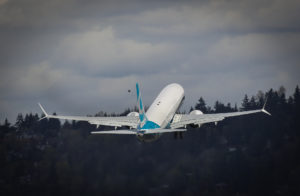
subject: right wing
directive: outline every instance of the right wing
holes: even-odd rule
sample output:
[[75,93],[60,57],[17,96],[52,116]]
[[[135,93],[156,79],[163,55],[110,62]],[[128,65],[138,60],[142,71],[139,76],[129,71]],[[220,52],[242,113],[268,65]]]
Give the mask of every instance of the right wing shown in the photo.
[[46,117],[44,117],[40,119],[47,118],[62,119],[67,120],[86,121],[90,123],[91,124],[98,126],[101,125],[119,127],[124,126],[128,126],[133,128],[137,128],[139,121],[139,117],[133,116],[129,116],[109,117],[97,117],[77,116],[65,116],[49,115],[45,110],[39,102],[38,104]]
[[186,114],[180,115],[182,114],[176,114],[174,117],[174,119],[170,126],[173,129],[181,127],[185,127],[186,125],[191,124],[200,125],[206,123],[222,121],[224,119],[228,117],[231,117],[244,115],[256,113],[261,112],[263,112],[269,115],[272,115],[263,108],[262,109],[246,111],[238,112],[223,113],[209,114],[204,114],[200,115],[190,114],[184,115]]

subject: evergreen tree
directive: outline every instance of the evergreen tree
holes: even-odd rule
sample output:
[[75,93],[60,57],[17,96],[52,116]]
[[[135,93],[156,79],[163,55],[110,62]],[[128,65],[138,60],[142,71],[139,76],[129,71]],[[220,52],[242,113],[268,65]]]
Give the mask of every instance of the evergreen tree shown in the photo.
[[265,102],[265,94],[260,90],[259,90],[256,96],[256,100],[259,102],[257,104],[258,108],[262,108]]
[[[57,130],[58,131],[59,130],[61,125],[60,126],[60,121],[57,119],[50,118],[49,121],[48,125],[50,129]],[[56,115],[56,113],[53,113],[53,115]]]
[[278,92],[279,97],[285,97],[286,89],[282,86],[280,86]]
[[15,125],[17,129],[18,130],[22,130],[23,129],[24,121],[23,116],[20,112],[17,117]]
[[[3,125],[0,125],[0,138],[2,138],[6,134],[12,131],[13,129],[14,128],[9,125],[11,125],[8,120],[7,118],[6,118]],[[1,162],[0,160],[0,164],[1,166]],[[0,148],[1,149],[1,145]],[[0,151],[1,153],[1,150]]]
[[242,102],[242,110],[245,110],[243,111],[248,110],[250,109],[250,105],[249,101],[248,96],[246,93]]
[[257,109],[257,104],[254,96],[252,96],[249,103],[249,109]]
[[[154,195],[161,192],[165,195],[224,195],[300,195],[299,185],[300,173],[300,144],[299,119],[295,112],[300,112],[296,108],[296,103],[299,103],[300,93],[298,85],[293,95],[286,100],[285,89],[271,90],[266,93],[269,97],[268,108],[272,109],[272,117],[264,114],[246,115],[241,118],[229,118],[220,126],[203,126],[197,131],[186,133],[183,141],[174,141],[172,136],[165,134],[161,140],[151,144],[138,143],[133,136],[100,136],[90,135],[90,130],[95,128],[85,122],[72,123],[77,126],[78,130],[71,130],[70,123],[66,121],[58,134],[49,135],[54,125],[46,119],[37,122],[38,116],[30,114],[19,114],[17,118],[16,127],[22,126],[22,120],[26,126],[26,130],[38,128],[41,137],[20,137],[14,132],[15,128],[6,120],[0,127],[0,188],[2,195],[60,195],[64,194],[101,195]],[[264,102],[264,93],[261,92],[259,96],[245,98],[245,108],[254,106],[254,102],[260,108]],[[230,103],[224,104],[218,101],[214,106],[216,112],[226,112],[232,110]],[[290,106],[285,110],[281,109],[284,104]],[[236,103],[233,110],[237,110]],[[208,106],[206,110],[211,111]],[[160,163],[158,168],[156,163]],[[203,182],[199,187],[199,182]]]
[[200,99],[199,99],[197,104],[195,105],[195,109],[198,110],[202,111],[203,113],[207,113],[208,112],[207,109],[206,104],[203,98],[201,96]]
[[278,106],[281,111],[284,111],[282,110],[286,111],[288,110],[287,106],[287,102],[285,94],[286,90],[283,86],[280,86],[280,87],[277,94],[278,94],[279,97]]
[[33,127],[37,122],[38,121],[38,117],[37,115],[33,115],[31,112],[30,114],[26,114],[25,116],[24,123],[24,127],[25,129],[29,129]]
[[279,114],[281,110],[280,103],[279,105],[280,100],[279,102],[280,99],[277,91],[275,91],[271,88],[266,94],[266,96],[268,99],[268,103],[267,103],[269,108],[271,108],[273,113],[277,113]]
[[300,105],[300,92],[299,87],[297,84],[293,97],[294,95],[294,102],[297,109],[299,109]]
[[77,129],[78,127],[77,126],[77,122],[74,120],[72,120],[72,124],[71,125],[72,129]]
[[289,111],[291,107],[292,109],[294,102],[292,95],[291,97],[290,95],[287,101],[287,102],[289,109]]
[[65,129],[71,129],[72,127],[72,125],[68,122],[70,121],[66,120],[65,121],[62,128]]
[[226,110],[226,112],[233,112],[234,110],[235,109],[231,107],[231,103],[227,103]]
[[300,91],[298,86],[297,84],[293,97],[294,95],[294,113],[295,117],[297,120],[297,126],[299,129],[300,123]]
[[233,110],[235,112],[239,111],[238,110],[238,108],[236,102]]
[[9,128],[11,124],[9,122],[7,118],[6,118],[4,122],[4,127],[5,127]]
[[213,112],[218,113],[228,112],[228,111],[224,104],[218,101],[216,101],[214,107],[215,111]]
[[191,106],[190,110],[188,111],[191,112],[195,109]]
[[46,116],[43,114],[42,113],[41,118],[42,118],[44,119],[38,121],[39,123],[39,128],[44,131],[45,130],[49,128],[48,125],[49,120],[46,118],[44,118]]

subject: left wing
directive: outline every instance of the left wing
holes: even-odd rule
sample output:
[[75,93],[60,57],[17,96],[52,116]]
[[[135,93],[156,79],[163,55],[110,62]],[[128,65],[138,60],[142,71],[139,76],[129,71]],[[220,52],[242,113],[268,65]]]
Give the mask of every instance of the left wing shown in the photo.
[[133,116],[129,116],[109,117],[96,117],[76,116],[65,116],[49,115],[45,110],[39,102],[39,105],[45,116],[46,117],[41,118],[40,120],[44,118],[51,118],[68,120],[85,121],[86,121],[97,126],[101,125],[119,127],[124,126],[128,126],[133,128],[137,128],[139,121],[139,117]]
[[181,127],[185,127],[186,125],[191,124],[200,125],[206,123],[222,121],[224,119],[228,117],[231,117],[244,115],[256,113],[261,112],[263,112],[269,115],[272,115],[264,109],[264,106],[262,109],[254,110],[239,112],[222,113],[210,114],[204,114],[200,115],[190,114],[186,115],[176,114],[173,121],[170,125],[171,128],[173,129]]

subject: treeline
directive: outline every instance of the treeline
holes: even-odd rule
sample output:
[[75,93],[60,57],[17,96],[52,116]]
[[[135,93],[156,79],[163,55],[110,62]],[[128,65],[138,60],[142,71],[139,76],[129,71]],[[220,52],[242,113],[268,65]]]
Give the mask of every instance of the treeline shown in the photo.
[[[62,123],[55,119],[47,119],[39,120],[42,116],[35,114],[19,114],[14,125],[7,121],[0,125],[0,195],[7,195],[126,195],[293,195],[300,195],[300,93],[298,85],[292,96],[286,97],[284,86],[276,90],[271,89],[264,93],[260,91],[254,96],[245,95],[240,108],[216,101],[213,108],[206,105],[205,100],[201,97],[191,110],[198,109],[205,113],[229,112],[262,108],[268,97],[266,108],[273,116],[268,116],[263,113],[227,119],[215,125],[207,124],[200,128],[192,129],[185,134],[183,139],[174,139],[173,134],[164,134],[160,140],[152,143],[142,143],[132,136],[89,135],[91,131],[95,130],[95,126],[85,122],[66,121]],[[134,109],[127,109],[121,114],[111,115],[125,115]],[[100,111],[96,116],[108,116],[109,114]],[[102,126],[98,129],[106,129],[110,128]]]

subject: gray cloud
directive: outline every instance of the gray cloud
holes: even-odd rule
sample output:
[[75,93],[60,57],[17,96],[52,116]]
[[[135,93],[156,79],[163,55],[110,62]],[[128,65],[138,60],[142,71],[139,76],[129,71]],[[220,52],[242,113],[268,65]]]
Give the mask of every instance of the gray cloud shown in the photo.
[[[91,75],[104,76],[112,76],[114,75],[121,76],[133,74],[139,74],[156,73],[162,70],[161,64],[168,61],[170,54],[174,53],[175,47],[170,43],[160,43],[154,44],[147,42],[140,42],[129,39],[121,39],[116,37],[114,32],[111,27],[103,29],[95,29],[85,32],[77,34],[72,34],[66,37],[58,47],[54,58],[59,57],[56,61],[63,62],[71,67],[79,70],[84,73]],[[151,65],[147,62],[151,62]],[[162,68],[166,70],[166,67]]]
[[252,95],[259,91],[284,85],[290,94],[299,82],[300,65],[298,65],[300,58],[297,53],[300,48],[300,15],[299,10],[300,4],[297,0],[279,1],[220,0],[194,1],[92,1],[71,0],[61,1],[56,0],[50,1],[29,0],[25,1],[9,0],[1,0],[0,5],[0,62],[2,70],[0,74],[0,88],[2,92],[0,98],[0,123],[7,117],[13,122],[17,113],[40,112],[35,103],[41,101],[51,111],[56,111],[63,114],[75,114],[80,115],[93,114],[101,110],[109,112],[120,112],[136,103],[134,93],[127,93],[128,89],[134,90],[135,82],[141,82],[144,102],[149,105],[163,86],[171,82],[178,82],[184,86],[186,93],[186,100],[183,109],[187,109],[197,101],[200,96],[204,97],[211,106],[216,99],[226,102],[239,103],[245,93]]

